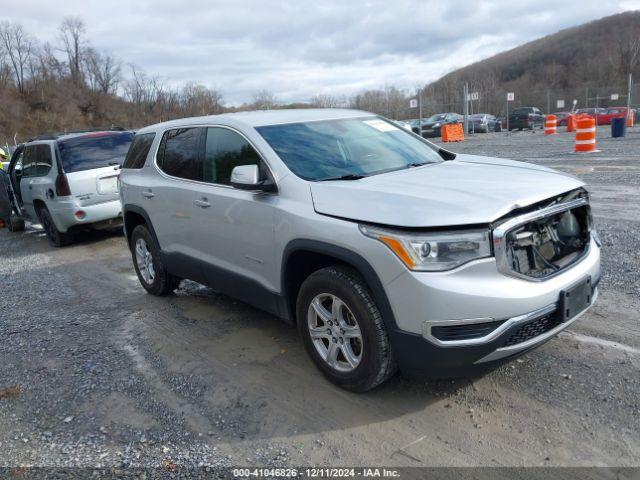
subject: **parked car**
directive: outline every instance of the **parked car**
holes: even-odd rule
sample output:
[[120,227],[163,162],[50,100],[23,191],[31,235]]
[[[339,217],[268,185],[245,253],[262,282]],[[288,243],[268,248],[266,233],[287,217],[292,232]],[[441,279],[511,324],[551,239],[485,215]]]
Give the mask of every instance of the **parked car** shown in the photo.
[[583,108],[581,109],[577,109],[575,112],[576,115],[586,115],[590,116],[595,119],[597,124],[601,124],[601,117],[606,113],[606,109],[602,108]]
[[467,130],[471,133],[479,133],[498,132],[502,129],[500,120],[499,120],[494,116],[490,114],[482,113],[470,115],[468,119],[468,125]]
[[428,121],[428,119],[424,119],[419,120],[417,119],[409,120],[409,123],[411,127],[411,131],[412,131],[416,134],[420,135],[420,126],[424,126]]
[[567,126],[568,118],[572,113],[573,112],[557,112],[553,114],[556,116],[557,120],[557,126]]
[[43,136],[31,140],[19,146],[13,154],[6,175],[2,182],[5,190],[0,200],[2,217],[12,230],[22,230],[25,219],[41,224],[51,244],[58,247],[72,243],[74,231],[82,227],[103,228],[116,227],[122,223],[122,212],[117,189],[117,177],[133,136],[131,131],[93,131],[68,134]]
[[545,120],[545,116],[539,108],[535,107],[517,107],[509,115],[509,130],[519,129],[520,130],[525,129],[544,128]]
[[598,115],[598,125],[611,125],[613,118],[627,118],[629,113],[628,107],[609,107],[602,113]]
[[404,128],[407,130],[412,131],[412,126],[410,122],[409,121],[399,120],[394,120],[395,123],[403,128]]
[[454,154],[412,134],[379,116],[355,110],[303,109],[237,113],[172,121],[144,128],[136,134],[119,179],[126,235],[140,284],[152,295],[169,295],[184,277],[199,282],[296,324],[307,352],[320,371],[336,384],[354,391],[366,391],[387,380],[395,371],[441,378],[479,373],[532,350],[566,328],[594,303],[600,274],[600,244],[591,219],[588,195],[581,180],[542,166],[482,156]]
[[442,126],[448,124],[463,123],[464,117],[456,113],[451,112],[445,113],[436,114],[428,118],[422,125],[421,134],[424,138],[440,137],[442,134]]

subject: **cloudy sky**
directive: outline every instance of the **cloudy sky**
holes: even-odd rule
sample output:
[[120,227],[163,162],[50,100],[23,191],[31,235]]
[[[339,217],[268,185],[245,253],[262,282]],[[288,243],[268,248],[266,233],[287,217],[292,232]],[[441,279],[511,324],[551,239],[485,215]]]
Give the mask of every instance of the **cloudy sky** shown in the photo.
[[97,0],[0,0],[0,18],[19,22],[40,40],[56,41],[56,28],[64,16],[75,15],[84,19],[91,44],[99,49],[108,51],[175,86],[194,81],[220,89],[227,104],[235,104],[251,99],[253,91],[269,89],[281,101],[306,101],[314,94],[348,95],[367,88],[375,88],[388,84],[408,89],[437,78],[451,70],[558,30],[626,10],[640,9],[640,0],[489,0],[485,1],[397,0],[304,0],[182,0],[178,1],[156,0],[113,1]]

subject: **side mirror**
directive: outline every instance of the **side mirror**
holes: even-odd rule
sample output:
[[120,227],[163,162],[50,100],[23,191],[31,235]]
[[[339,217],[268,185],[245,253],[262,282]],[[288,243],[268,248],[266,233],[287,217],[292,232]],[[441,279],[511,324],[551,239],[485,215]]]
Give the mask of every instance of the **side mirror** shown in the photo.
[[245,190],[270,192],[275,190],[275,186],[271,180],[260,180],[260,169],[258,165],[242,165],[233,168],[231,175],[231,185],[235,188]]

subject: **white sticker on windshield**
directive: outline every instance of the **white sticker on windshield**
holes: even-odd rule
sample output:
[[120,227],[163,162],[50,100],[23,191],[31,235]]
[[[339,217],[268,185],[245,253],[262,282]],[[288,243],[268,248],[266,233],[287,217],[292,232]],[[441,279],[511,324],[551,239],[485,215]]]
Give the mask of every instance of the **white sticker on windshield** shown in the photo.
[[365,120],[362,122],[382,132],[387,132],[392,131],[399,130],[397,127],[385,121],[378,119],[374,119],[370,120]]

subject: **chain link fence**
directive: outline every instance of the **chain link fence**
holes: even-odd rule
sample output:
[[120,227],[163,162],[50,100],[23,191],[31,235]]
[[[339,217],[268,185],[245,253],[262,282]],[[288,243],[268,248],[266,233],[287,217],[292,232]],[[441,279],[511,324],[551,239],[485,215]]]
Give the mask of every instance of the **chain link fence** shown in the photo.
[[[469,114],[480,113],[487,113],[500,117],[504,117],[515,108],[527,106],[536,107],[546,113],[551,113],[571,111],[576,109],[593,108],[627,107],[628,85],[610,85],[608,86],[588,86],[570,89],[554,88],[523,90],[516,89],[506,90],[477,90],[469,89]],[[464,106],[463,85],[458,90],[449,93],[436,95],[424,89],[422,93],[422,117],[426,118],[434,114],[447,112],[464,113]],[[388,117],[401,120],[418,118],[418,108],[409,108],[409,100],[407,100],[407,106],[399,109],[376,112]],[[631,107],[640,111],[640,84],[634,84],[631,89]],[[513,101],[507,102],[507,93],[513,93]]]

